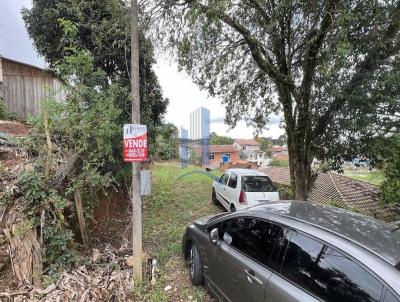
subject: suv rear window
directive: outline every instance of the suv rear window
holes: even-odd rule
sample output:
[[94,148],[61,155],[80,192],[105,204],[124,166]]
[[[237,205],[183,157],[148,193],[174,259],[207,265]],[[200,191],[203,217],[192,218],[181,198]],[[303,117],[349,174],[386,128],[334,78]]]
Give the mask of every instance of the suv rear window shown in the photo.
[[242,190],[246,192],[276,192],[276,189],[269,178],[266,176],[243,176],[242,179]]

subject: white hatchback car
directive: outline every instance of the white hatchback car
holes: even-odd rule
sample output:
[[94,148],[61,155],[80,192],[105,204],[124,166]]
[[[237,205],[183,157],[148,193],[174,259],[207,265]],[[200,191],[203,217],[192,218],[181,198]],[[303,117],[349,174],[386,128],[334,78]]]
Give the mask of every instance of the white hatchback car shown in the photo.
[[224,172],[220,178],[216,178],[213,183],[212,199],[214,203],[221,203],[228,211],[232,212],[264,202],[279,200],[279,193],[269,177],[265,174],[258,171],[247,169],[229,169]]

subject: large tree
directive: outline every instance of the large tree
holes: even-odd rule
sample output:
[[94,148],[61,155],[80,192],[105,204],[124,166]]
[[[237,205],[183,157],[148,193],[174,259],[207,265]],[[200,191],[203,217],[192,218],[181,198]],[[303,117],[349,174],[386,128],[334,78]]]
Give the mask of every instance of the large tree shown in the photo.
[[328,0],[317,1],[305,0],[244,0],[240,1],[224,0],[147,0],[142,7],[159,23],[158,33],[163,32],[167,42],[176,47],[180,66],[188,71],[199,85],[213,95],[221,98],[227,108],[227,121],[234,126],[239,119],[248,119],[261,130],[267,123],[269,115],[273,112],[283,111],[289,154],[291,181],[298,199],[306,199],[311,179],[311,164],[314,157],[340,162],[343,158],[337,152],[357,151],[362,137],[379,135],[387,127],[382,124],[399,123],[395,115],[399,110],[399,93],[400,1],[352,0],[348,1]]
[[[54,69],[58,62],[62,61],[68,51],[69,42],[66,38],[59,20],[64,19],[72,22],[77,25],[78,33],[74,42],[75,46],[90,53],[95,69],[100,69],[106,72],[110,84],[119,84],[127,89],[120,91],[121,95],[117,98],[118,102],[117,107],[122,110],[119,120],[120,124],[130,122],[131,118],[130,83],[130,22],[129,3],[122,0],[106,0],[102,1],[92,0],[32,0],[32,8],[22,10],[22,15],[28,32],[39,54],[43,56],[50,68]],[[155,62],[152,43],[143,35],[144,27],[139,33],[140,45],[139,53],[140,67],[141,122],[148,126],[151,141],[155,136],[156,127],[161,124],[168,102],[162,95],[162,91],[153,68]]]
[[234,139],[231,138],[227,136],[220,136],[216,133],[215,132],[211,132],[209,138],[209,144],[212,145],[230,145],[234,143]]

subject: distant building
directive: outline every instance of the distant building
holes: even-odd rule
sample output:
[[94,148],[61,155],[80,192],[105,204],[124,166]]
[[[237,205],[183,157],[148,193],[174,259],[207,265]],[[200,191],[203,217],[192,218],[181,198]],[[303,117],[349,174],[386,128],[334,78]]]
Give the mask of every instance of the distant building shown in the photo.
[[190,113],[190,139],[197,144],[201,146],[200,152],[201,162],[202,166],[206,166],[210,163],[207,155],[209,152],[209,147],[210,125],[210,111],[204,107],[200,107]]
[[[210,145],[207,154],[208,163],[202,166],[207,166],[214,169],[219,167],[222,164],[237,162],[239,159],[239,151],[232,145]],[[197,145],[194,149],[195,153],[200,157],[202,149],[200,145]]]
[[184,168],[188,166],[189,156],[189,137],[188,130],[182,127],[179,127],[179,155],[181,166],[181,168]]
[[273,145],[271,151],[272,155],[270,156],[274,159],[283,160],[288,160],[289,158],[288,152],[288,148],[287,146],[283,146]]
[[209,138],[210,134],[210,111],[204,107],[200,107],[190,113],[190,139],[194,140],[198,140],[202,139]]
[[267,166],[270,162],[272,160],[267,156],[265,152],[260,149],[260,144],[257,140],[253,139],[235,139],[234,146],[238,149],[240,153],[240,157],[243,159],[246,159],[251,162],[255,163],[260,166],[263,167]]
[[51,96],[53,98],[57,101],[62,101],[64,98],[61,82],[55,77],[41,68],[6,58],[0,55],[0,98],[3,99],[8,112],[14,113],[20,118],[24,119],[30,116],[36,116],[40,114],[42,101],[45,100]]

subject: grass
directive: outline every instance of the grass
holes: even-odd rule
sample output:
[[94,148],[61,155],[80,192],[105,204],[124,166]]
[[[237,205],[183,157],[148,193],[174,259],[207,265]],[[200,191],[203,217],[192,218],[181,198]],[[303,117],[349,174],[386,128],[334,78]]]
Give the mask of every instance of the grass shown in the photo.
[[289,165],[288,160],[280,159],[272,159],[272,160],[269,165],[271,166],[282,167],[289,167]]
[[[159,264],[159,277],[155,286],[140,287],[135,289],[135,295],[146,301],[202,301],[211,301],[204,289],[192,287],[188,279],[188,272],[184,265],[181,253],[181,244],[182,236],[187,225],[194,220],[203,216],[220,212],[222,209],[212,204],[211,199],[211,190],[212,178],[199,168],[191,167],[180,169],[177,163],[165,163],[157,166],[152,170],[153,176],[153,182],[152,195],[144,200],[143,219],[143,234],[144,248],[152,257],[156,258]],[[173,288],[168,291],[163,290],[168,285]]]
[[364,170],[352,171],[344,170],[344,175],[354,179],[370,183],[378,186],[381,185],[384,180],[384,176],[382,172],[378,170],[370,171],[366,169],[362,169]]

